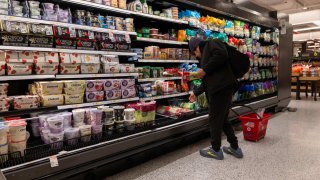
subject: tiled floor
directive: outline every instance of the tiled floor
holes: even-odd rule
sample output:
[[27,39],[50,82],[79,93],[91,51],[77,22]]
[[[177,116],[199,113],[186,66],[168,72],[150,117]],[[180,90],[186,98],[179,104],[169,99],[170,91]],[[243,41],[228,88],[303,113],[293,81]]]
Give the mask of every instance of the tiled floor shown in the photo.
[[[290,112],[278,113],[271,120],[268,127],[267,136],[262,140],[256,143],[244,141],[242,133],[238,133],[240,144],[245,154],[245,158],[240,160],[225,154],[225,160],[220,161],[204,158],[199,155],[198,149],[209,146],[209,140],[205,140],[162,156],[106,179],[125,180],[130,180],[134,179],[141,180],[216,180],[220,179],[227,180],[242,180],[240,179],[249,180],[305,180],[315,180],[320,179],[320,110],[320,102],[312,101],[309,97],[309,100],[296,101],[292,101],[290,106],[299,108],[297,112]],[[223,144],[227,144],[226,140],[223,140]]]

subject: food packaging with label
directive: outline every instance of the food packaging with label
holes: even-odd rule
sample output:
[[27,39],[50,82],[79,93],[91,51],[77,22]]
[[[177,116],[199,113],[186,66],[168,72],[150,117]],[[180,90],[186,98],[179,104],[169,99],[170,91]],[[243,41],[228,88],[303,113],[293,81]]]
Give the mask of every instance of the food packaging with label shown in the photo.
[[134,88],[128,88],[123,90],[122,91],[122,97],[123,99],[127,98],[131,98],[136,97],[136,89]]
[[106,79],[104,83],[104,89],[105,91],[110,90],[120,90],[121,88],[121,80],[117,79]]
[[9,85],[8,83],[0,83],[0,94],[7,94]]
[[86,74],[95,74],[99,72],[100,68],[100,60],[99,55],[82,55],[81,68],[81,73]]
[[79,104],[83,103],[84,99],[84,94],[76,94],[70,95],[66,94],[64,95],[65,103],[66,104]]
[[50,82],[37,82],[36,84],[38,92],[39,93],[45,95],[53,95],[62,94],[63,90],[63,82],[61,81],[52,81]]
[[120,64],[117,62],[109,62],[101,64],[103,65],[103,73],[119,73],[120,71]]
[[33,63],[7,63],[7,75],[31,75],[32,73]]
[[120,72],[123,73],[134,73],[135,72],[135,68],[134,64],[120,64]]
[[64,104],[64,96],[61,94],[57,95],[43,95],[39,96],[41,97],[41,105],[44,107],[48,107],[62,105]]
[[122,91],[120,90],[108,90],[106,91],[105,92],[106,100],[112,100],[121,99],[122,95],[121,96]]
[[2,98],[4,99],[0,99],[0,112],[4,112],[9,110],[10,104],[10,99],[8,98]]
[[59,65],[59,60],[58,53],[50,53],[34,52],[33,55],[35,67],[35,70],[36,74],[42,74],[53,75],[58,73]]
[[104,63],[114,62],[119,63],[119,57],[118,56],[106,55],[101,57],[101,62]]
[[104,91],[98,91],[94,92],[86,92],[86,101],[89,102],[94,102],[103,101],[104,99]]
[[69,80],[71,81],[63,81],[64,85],[64,93],[69,95],[78,94],[83,94],[85,91],[86,81],[84,80],[71,80],[73,81]]
[[31,109],[38,108],[39,106],[39,96],[35,95],[28,95],[24,96],[17,96],[13,97],[13,102],[15,111],[16,110],[27,109]]
[[87,80],[86,83],[86,91],[89,92],[99,91],[103,91],[103,87],[104,87],[105,80]]
[[59,70],[61,74],[78,74],[80,73],[81,59],[81,55],[76,53],[69,54],[67,53],[60,53],[60,70]]
[[122,90],[125,89],[133,87],[134,89],[135,83],[135,79],[122,79],[121,82],[121,88]]

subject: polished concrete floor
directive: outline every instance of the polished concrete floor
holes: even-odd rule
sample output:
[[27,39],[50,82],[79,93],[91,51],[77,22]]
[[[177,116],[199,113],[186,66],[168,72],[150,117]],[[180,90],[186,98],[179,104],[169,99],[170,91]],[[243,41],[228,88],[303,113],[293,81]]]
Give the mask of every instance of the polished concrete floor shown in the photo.
[[[203,140],[197,143],[175,151],[157,158],[108,178],[106,179],[125,180],[201,180],[208,180],[206,179],[216,180],[220,179],[227,180],[298,180],[316,180],[320,178],[320,102],[310,100],[306,100],[304,99],[300,101],[293,100],[290,104],[291,107],[298,107],[298,112],[282,112],[275,115],[269,123],[266,137],[262,140],[258,142],[250,142],[243,140],[242,132],[238,132],[238,137],[245,156],[244,158],[240,160],[225,154],[225,159],[222,161],[204,158],[199,155],[198,150],[209,146],[209,139]],[[224,138],[223,145],[228,144]]]

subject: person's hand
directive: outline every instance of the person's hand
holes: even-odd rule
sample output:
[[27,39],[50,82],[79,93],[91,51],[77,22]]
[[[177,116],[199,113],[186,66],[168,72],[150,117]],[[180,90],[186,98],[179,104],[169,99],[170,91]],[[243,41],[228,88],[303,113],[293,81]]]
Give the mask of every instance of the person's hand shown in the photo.
[[204,70],[203,69],[199,69],[197,73],[197,77],[200,79],[202,79],[206,74]]
[[190,94],[189,101],[191,102],[195,102],[197,98],[195,94],[193,92]]

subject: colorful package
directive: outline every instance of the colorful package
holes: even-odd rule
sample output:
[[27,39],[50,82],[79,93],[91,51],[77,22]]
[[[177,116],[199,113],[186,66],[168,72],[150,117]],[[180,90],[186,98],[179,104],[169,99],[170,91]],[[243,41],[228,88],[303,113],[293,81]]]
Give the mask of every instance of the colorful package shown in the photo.
[[63,74],[78,74],[80,73],[81,57],[79,54],[74,53],[70,54],[64,53],[60,53],[60,73]]
[[105,91],[110,90],[120,90],[121,88],[122,81],[119,79],[106,79],[104,85],[104,89]]
[[103,101],[104,99],[104,91],[98,91],[94,92],[86,92],[86,101],[89,102],[94,102]]
[[105,80],[87,80],[86,83],[86,91],[89,92],[99,91],[103,91],[104,86],[105,82]]
[[65,104],[80,104],[84,102],[84,94],[77,94],[69,95],[65,94],[64,96],[65,102]]
[[0,112],[8,111],[10,106],[10,99],[8,98],[3,98],[1,99],[0,100]]
[[44,107],[48,107],[62,105],[64,104],[64,96],[61,94],[57,95],[42,95],[40,96],[41,100],[41,105]]
[[135,86],[135,79],[122,79],[121,82],[121,89],[125,89],[130,88]]
[[105,92],[106,100],[110,100],[121,99],[122,95],[121,93],[123,92],[120,90],[108,90],[106,91]]
[[131,98],[136,97],[136,89],[134,88],[128,88],[123,90],[122,91],[122,97],[123,99],[127,98]]
[[135,68],[134,64],[120,64],[120,72],[123,73],[131,73],[135,72]]
[[36,84],[38,92],[39,93],[45,95],[53,95],[62,94],[63,90],[63,82],[61,81],[51,81],[49,82],[37,82]]
[[81,66],[81,73],[86,74],[91,74],[89,73],[95,74],[99,72],[100,68],[100,62],[99,55],[82,55]]
[[13,102],[14,108],[15,110],[28,109],[38,108],[39,106],[39,96],[35,95],[29,95],[27,96],[17,96],[13,97]]
[[85,92],[86,82],[85,80],[71,80],[73,81],[69,80],[71,81],[63,81],[64,83],[64,93],[67,94],[71,95],[74,94],[83,94]]
[[34,52],[33,55],[35,67],[35,70],[36,74],[44,74],[53,75],[58,73],[59,62],[58,53],[52,53],[54,54],[48,53],[38,52]]

